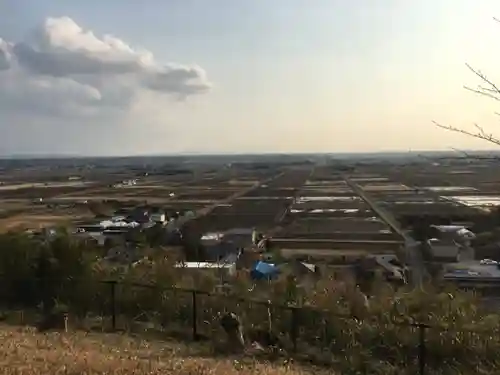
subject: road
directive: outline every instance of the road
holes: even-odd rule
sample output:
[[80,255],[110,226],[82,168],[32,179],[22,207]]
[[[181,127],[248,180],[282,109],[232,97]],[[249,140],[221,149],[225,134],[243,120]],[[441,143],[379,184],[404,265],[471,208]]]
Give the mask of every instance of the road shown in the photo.
[[343,176],[345,182],[358,196],[362,198],[365,203],[397,234],[403,239],[404,243],[403,253],[401,257],[410,268],[410,275],[411,281],[414,286],[420,285],[424,282],[425,269],[423,259],[418,247],[418,243],[405,231],[400,226],[398,222],[391,213],[387,211],[383,208],[362,189],[359,185],[354,182],[347,176]]

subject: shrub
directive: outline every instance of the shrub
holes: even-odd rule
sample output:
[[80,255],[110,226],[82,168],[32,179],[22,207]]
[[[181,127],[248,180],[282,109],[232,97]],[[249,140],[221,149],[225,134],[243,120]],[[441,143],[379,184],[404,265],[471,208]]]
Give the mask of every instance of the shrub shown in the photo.
[[[283,275],[276,281],[252,283],[245,271],[239,271],[231,280],[231,296],[214,292],[220,281],[214,273],[193,273],[172,267],[176,259],[170,259],[159,249],[151,255],[162,260],[126,269],[104,267],[98,262],[96,250],[91,245],[75,241],[63,233],[50,240],[33,238],[25,235],[9,233],[0,235],[0,273],[3,284],[0,300],[6,307],[36,308],[42,303],[51,307],[64,306],[72,314],[82,317],[92,314],[108,314],[111,302],[110,285],[102,282],[112,278],[120,281],[115,300],[118,313],[132,320],[149,320],[164,326],[176,322],[185,327],[191,327],[193,323],[193,301],[191,292],[176,291],[171,288],[190,288],[207,292],[197,294],[198,316],[200,330],[208,324],[216,328],[218,314],[224,311],[233,311],[242,316],[245,328],[268,328],[271,315],[271,329],[283,338],[291,339],[294,324],[297,329],[299,350],[322,355],[341,363],[344,374],[354,371],[394,373],[411,367],[414,372],[418,355],[419,331],[412,323],[425,323],[433,328],[426,330],[427,361],[430,369],[439,373],[499,373],[500,366],[497,354],[500,350],[500,315],[486,313],[480,306],[474,294],[428,285],[421,289],[395,288],[378,278],[373,279],[371,287],[372,294],[367,305],[353,277],[330,275],[318,280],[299,284],[292,276]],[[137,283],[148,283],[151,287],[140,287]],[[298,312],[293,315],[290,306],[296,307]]]

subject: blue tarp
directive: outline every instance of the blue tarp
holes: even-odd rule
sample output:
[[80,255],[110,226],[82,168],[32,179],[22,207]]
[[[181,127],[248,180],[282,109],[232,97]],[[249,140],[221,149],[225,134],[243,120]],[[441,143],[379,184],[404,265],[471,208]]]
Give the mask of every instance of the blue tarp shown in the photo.
[[258,261],[254,266],[250,272],[250,275],[253,280],[271,279],[277,277],[279,270],[277,267],[272,264],[266,263],[267,262]]

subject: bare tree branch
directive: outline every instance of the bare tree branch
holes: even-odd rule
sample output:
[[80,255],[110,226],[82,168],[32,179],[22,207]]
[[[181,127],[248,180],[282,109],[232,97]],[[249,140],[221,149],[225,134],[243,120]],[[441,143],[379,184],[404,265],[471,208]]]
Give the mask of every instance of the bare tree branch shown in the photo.
[[487,134],[479,125],[475,124],[474,125],[479,131],[476,133],[463,129],[447,125],[443,125],[433,121],[436,126],[446,130],[459,133],[478,139],[484,140],[494,144],[500,146],[500,139],[496,138],[493,134]]
[[[500,102],[500,88],[484,74],[480,71],[473,68],[470,64],[466,63],[466,67],[480,79],[481,83],[477,88],[472,88],[464,85],[465,89],[472,92],[495,100]],[[473,124],[477,130],[477,133],[453,126],[443,125],[433,121],[434,124],[439,127],[446,130],[463,134],[474,138],[483,140],[494,144],[500,147],[500,139],[492,134],[486,133],[484,129],[477,124]],[[493,20],[500,23],[500,19],[493,17]],[[500,113],[495,112],[496,115],[500,115]]]
[[500,90],[497,85],[487,78],[483,73],[478,70],[476,70],[470,65],[466,63],[467,68],[483,81],[483,83],[487,85],[486,87],[479,85],[476,89],[466,86],[464,86],[465,89],[480,95],[486,96],[495,100],[500,101]]
[[500,160],[500,157],[494,156],[485,156],[473,155],[463,150],[452,147],[451,148],[451,149],[458,153],[462,154],[464,158],[468,159],[469,160]]

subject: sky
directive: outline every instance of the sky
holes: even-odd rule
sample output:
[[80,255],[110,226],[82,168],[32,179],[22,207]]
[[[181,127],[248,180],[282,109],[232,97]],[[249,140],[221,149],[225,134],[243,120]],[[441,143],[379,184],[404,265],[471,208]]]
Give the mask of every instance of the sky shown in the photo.
[[492,19],[500,16],[500,2],[493,0],[421,0],[417,1],[329,0],[142,0],[71,1],[63,0],[0,0],[0,155],[31,154],[112,155],[202,153],[333,152],[359,152],[467,149],[495,149],[489,143],[437,128],[432,121],[474,131],[474,122],[500,138],[499,102],[464,90],[464,85],[475,87],[482,82],[464,64],[469,63],[493,81],[500,82],[500,24]]

